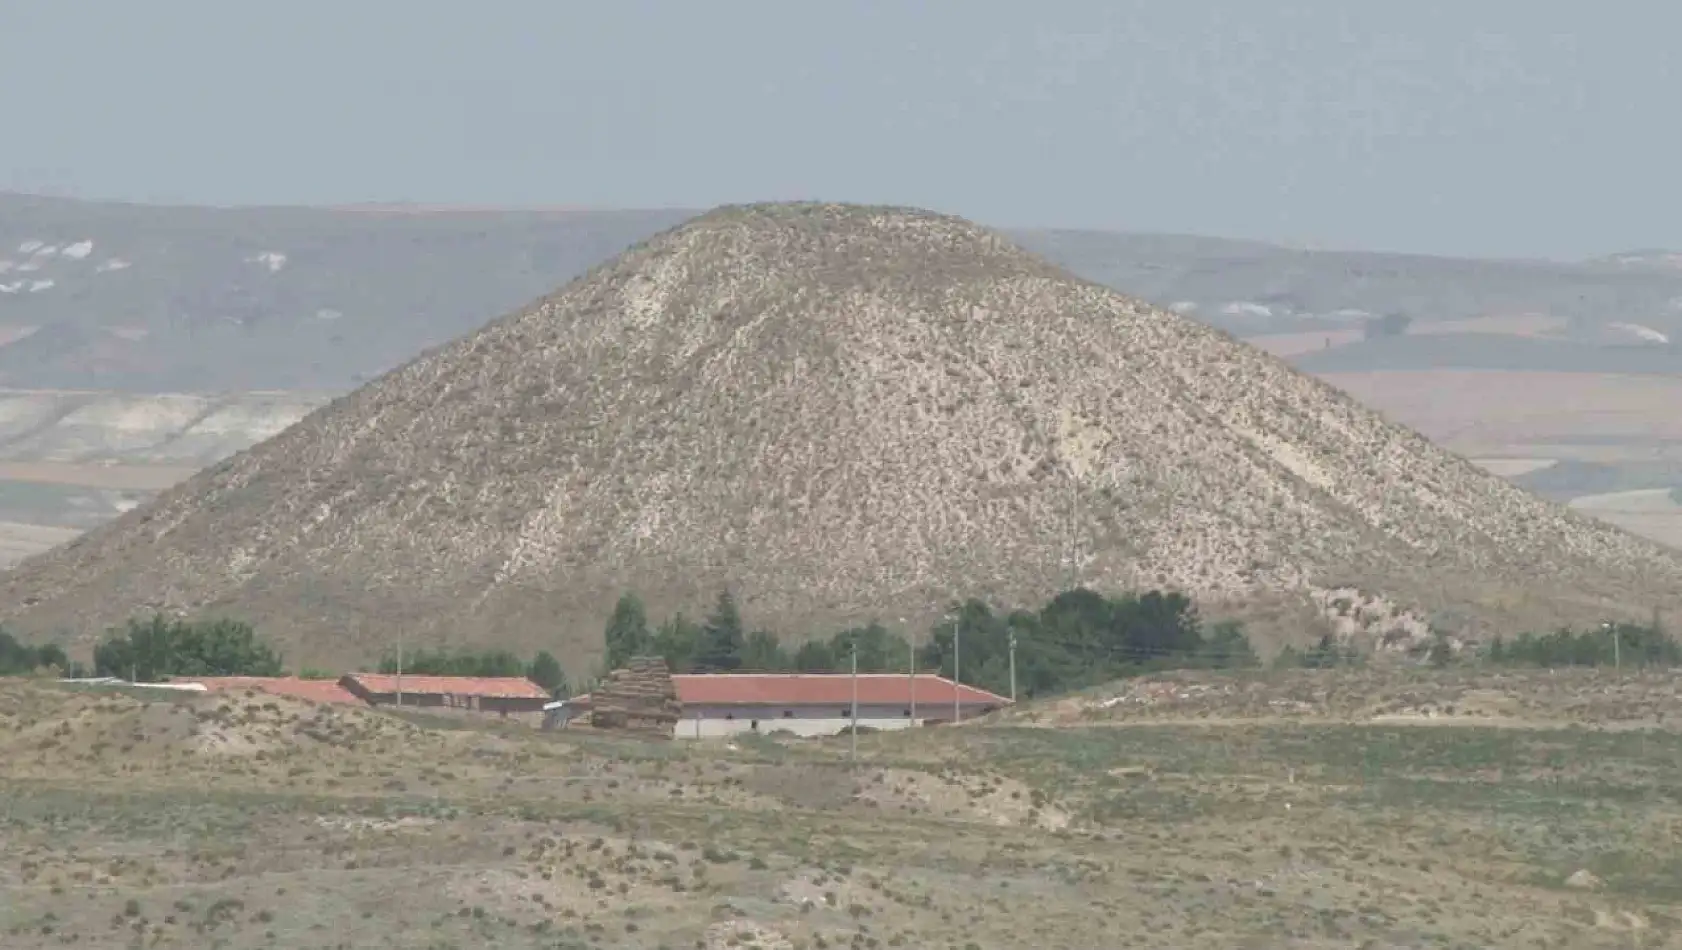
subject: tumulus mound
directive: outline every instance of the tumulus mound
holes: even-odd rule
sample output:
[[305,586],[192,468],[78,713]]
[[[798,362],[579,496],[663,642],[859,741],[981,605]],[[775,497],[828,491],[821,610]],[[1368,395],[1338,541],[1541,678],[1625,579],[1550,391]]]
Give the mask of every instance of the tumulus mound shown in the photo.
[[752,622],[795,634],[875,616],[925,620],[954,596],[1023,603],[1080,581],[1101,589],[1175,587],[1232,606],[1283,593],[1321,609],[1347,592],[1384,608],[1362,630],[1417,637],[1428,620],[1469,631],[1646,613],[1682,591],[1679,555],[1527,495],[1283,363],[1222,333],[1077,278],[962,219],[899,208],[798,204],[720,208],[649,240],[531,306],[422,356],[92,533],[16,567],[0,590],[6,621],[23,631],[92,630],[151,609],[229,613],[255,622],[298,659],[321,664],[365,659],[401,629],[414,642],[494,643],[513,648],[557,647],[569,664],[592,657],[613,598],[635,588],[656,612],[701,608],[724,585],[736,589]]

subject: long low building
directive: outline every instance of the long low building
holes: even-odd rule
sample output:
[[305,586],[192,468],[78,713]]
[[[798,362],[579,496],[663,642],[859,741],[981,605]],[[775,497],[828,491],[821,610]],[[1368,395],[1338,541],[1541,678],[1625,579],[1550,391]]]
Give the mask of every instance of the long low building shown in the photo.
[[541,713],[551,698],[549,692],[525,677],[472,677],[351,673],[341,677],[337,683],[349,693],[373,706],[400,706],[424,709],[452,709],[475,712],[492,712],[504,715]]
[[[833,735],[844,731],[853,723],[855,678],[845,673],[710,673],[674,675],[670,678],[683,711],[674,728],[674,738],[720,737],[744,733],[790,733],[806,736]],[[930,673],[917,675],[873,673],[856,676],[857,723],[860,729],[886,730],[951,722],[955,713],[960,720],[973,718],[1009,706],[1010,699]],[[549,725],[560,725],[587,715],[592,708],[589,695],[548,704]]]

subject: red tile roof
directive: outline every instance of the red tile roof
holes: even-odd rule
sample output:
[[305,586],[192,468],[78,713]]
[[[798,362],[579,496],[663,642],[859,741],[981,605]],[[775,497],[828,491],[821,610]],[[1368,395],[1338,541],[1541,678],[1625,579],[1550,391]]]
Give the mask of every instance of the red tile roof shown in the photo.
[[254,690],[271,694],[299,698],[322,703],[337,703],[360,704],[361,700],[334,680],[314,680],[295,677],[236,677],[203,677],[177,678],[175,682],[189,682],[203,684],[207,691],[214,692],[244,690]]
[[[550,693],[525,677],[463,677],[414,675],[404,674],[401,678],[401,690],[406,694],[447,694],[493,698],[512,698],[549,699]],[[389,694],[397,692],[399,676],[386,674],[354,673],[341,678],[341,682],[353,683],[368,693]]]
[[[687,705],[849,706],[853,697],[852,676],[846,673],[778,674],[772,673],[720,674],[676,674],[672,677],[679,700]],[[860,674],[857,678],[857,694],[860,705],[910,705],[913,692],[910,675],[887,673]],[[919,706],[950,707],[954,698],[954,685],[949,679],[932,674],[917,674],[914,695]],[[971,686],[958,686],[959,704],[969,707],[980,705],[1007,706],[1011,700]],[[589,696],[579,696],[569,702],[575,706],[589,706]]]

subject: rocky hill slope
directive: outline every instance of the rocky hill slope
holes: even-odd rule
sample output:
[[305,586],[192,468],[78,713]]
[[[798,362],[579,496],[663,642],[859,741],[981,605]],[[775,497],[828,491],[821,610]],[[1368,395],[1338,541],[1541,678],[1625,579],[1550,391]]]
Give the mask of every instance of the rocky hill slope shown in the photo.
[[1682,590],[1682,560],[1655,545],[1534,498],[1227,334],[1078,278],[971,223],[915,210],[826,205],[769,205],[719,209],[654,238],[533,305],[420,357],[67,546],[22,564],[0,582],[1,619],[24,630],[90,632],[140,609],[216,610],[251,618],[311,661],[364,658],[395,637],[557,648],[574,660],[592,651],[614,597],[632,588],[656,611],[699,608],[726,584],[739,592],[751,621],[794,634],[869,616],[924,620],[954,595],[1025,601],[1077,580],[1104,587],[1176,586],[1230,604],[1280,592],[1415,631],[1427,620],[1467,630],[1646,612]]

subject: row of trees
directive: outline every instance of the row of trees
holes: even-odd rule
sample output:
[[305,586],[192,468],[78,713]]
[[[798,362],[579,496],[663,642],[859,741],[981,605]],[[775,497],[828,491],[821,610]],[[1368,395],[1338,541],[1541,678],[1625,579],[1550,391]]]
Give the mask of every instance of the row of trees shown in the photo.
[[1061,593],[1036,610],[1002,610],[976,598],[957,605],[921,637],[916,652],[906,637],[874,622],[788,647],[771,630],[747,628],[737,602],[729,592],[721,593],[709,615],[697,622],[680,613],[654,628],[636,594],[622,595],[605,628],[605,666],[612,670],[637,654],[661,654],[675,671],[696,672],[761,671],[840,672],[850,669],[855,649],[860,672],[907,672],[912,668],[952,677],[955,652],[962,682],[1005,694],[1010,690],[1010,651],[1015,645],[1018,697],[1046,695],[1146,671],[1173,668],[1238,668],[1259,665],[1257,656],[1239,625],[1224,621],[1205,628],[1191,601],[1181,594],[1157,592],[1111,598],[1084,588]]
[[1524,634],[1512,640],[1496,637],[1485,652],[1485,660],[1495,665],[1553,668],[1590,666],[1670,667],[1682,665],[1682,646],[1658,625],[1616,624],[1598,629],[1581,631],[1562,629],[1544,635]]
[[71,665],[64,651],[56,645],[31,646],[21,642],[8,632],[0,629],[0,676],[17,676],[28,675],[43,671],[56,670],[62,673],[69,670]]
[[567,681],[560,663],[549,651],[539,651],[529,663],[521,661],[515,654],[501,649],[452,651],[420,649],[400,656],[393,652],[385,655],[378,665],[378,673],[393,674],[400,672],[417,675],[480,677],[526,677],[556,696],[564,696],[567,691]]
[[[635,655],[660,654],[678,672],[736,671],[846,672],[856,654],[860,672],[936,672],[951,678],[957,636],[963,682],[1003,694],[1010,690],[1010,657],[1014,644],[1018,698],[1043,696],[1151,671],[1180,668],[1232,669],[1258,667],[1260,661],[1240,626],[1229,621],[1205,625],[1190,600],[1180,594],[1157,592],[1109,597],[1083,588],[1061,593],[1036,609],[1002,610],[975,598],[956,605],[912,644],[904,635],[873,622],[789,646],[768,629],[748,629],[735,596],[721,592],[709,614],[697,622],[680,613],[654,627],[636,594],[621,596],[606,626],[604,669],[619,668]],[[282,657],[249,624],[225,619],[197,621],[158,617],[132,620],[97,646],[92,673],[146,681],[178,676],[282,676]],[[1475,659],[1492,665],[1552,668],[1578,666],[1682,666],[1682,646],[1656,625],[1621,624],[1584,631],[1561,630],[1492,641]],[[528,663],[507,650],[418,650],[403,654],[401,670],[411,674],[487,677],[525,676],[558,696],[567,694],[568,681],[554,654],[542,650]],[[29,646],[0,629],[0,677],[49,670],[72,676],[85,673],[56,645]],[[1307,650],[1286,649],[1274,660],[1274,666],[1325,668],[1363,663],[1360,653],[1327,635]],[[1458,661],[1446,646],[1432,648],[1426,658],[1438,667]],[[377,665],[379,672],[396,673],[399,657],[392,652]]]
[[137,681],[155,681],[171,676],[282,676],[282,655],[258,636],[251,624],[225,619],[194,621],[155,615],[148,620],[131,619],[124,630],[99,643],[94,652],[94,675],[121,677]]

